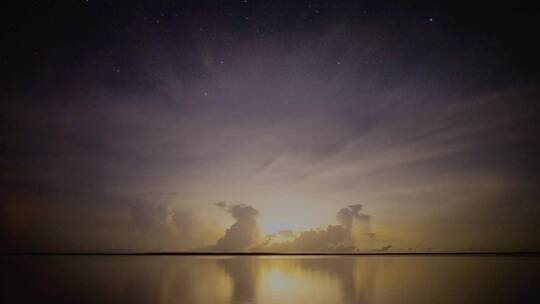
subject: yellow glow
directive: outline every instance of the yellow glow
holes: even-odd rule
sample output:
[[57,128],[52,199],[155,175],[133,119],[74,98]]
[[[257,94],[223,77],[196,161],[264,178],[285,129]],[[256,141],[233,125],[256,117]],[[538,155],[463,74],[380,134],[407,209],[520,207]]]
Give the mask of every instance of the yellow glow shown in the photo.
[[341,297],[338,281],[332,278],[312,272],[304,271],[299,263],[293,259],[273,258],[258,259],[258,263],[264,265],[259,273],[260,279],[257,284],[259,292],[258,297],[265,299],[271,299],[273,303],[330,303],[334,302]]

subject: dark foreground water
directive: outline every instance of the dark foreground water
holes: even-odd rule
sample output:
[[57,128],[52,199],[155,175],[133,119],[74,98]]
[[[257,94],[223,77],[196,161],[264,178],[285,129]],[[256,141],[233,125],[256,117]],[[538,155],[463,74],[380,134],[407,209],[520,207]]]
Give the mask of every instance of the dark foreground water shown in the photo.
[[225,256],[221,257],[185,256],[1,256],[1,303],[242,303],[480,303],[540,303],[540,257],[536,256],[267,256]]

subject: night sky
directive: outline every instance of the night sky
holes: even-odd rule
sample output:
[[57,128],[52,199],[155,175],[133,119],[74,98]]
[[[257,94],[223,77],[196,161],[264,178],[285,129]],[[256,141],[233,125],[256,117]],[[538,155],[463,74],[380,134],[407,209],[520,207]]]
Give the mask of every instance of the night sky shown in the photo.
[[3,251],[152,251],[169,250],[264,251],[499,251],[540,250],[540,101],[539,12],[518,1],[504,7],[425,1],[400,2],[378,1],[74,1],[6,1],[1,7],[0,94],[0,235]]

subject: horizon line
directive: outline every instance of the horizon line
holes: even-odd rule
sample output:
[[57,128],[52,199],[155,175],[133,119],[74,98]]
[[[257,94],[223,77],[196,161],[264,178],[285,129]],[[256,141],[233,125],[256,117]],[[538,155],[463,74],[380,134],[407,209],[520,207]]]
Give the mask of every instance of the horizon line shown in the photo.
[[178,252],[174,251],[142,252],[74,252],[52,251],[18,251],[16,252],[0,252],[0,255],[10,255],[14,256],[21,255],[52,256],[142,256],[381,256],[402,255],[400,256],[413,255],[540,255],[540,251],[467,251],[445,252],[213,252],[191,251]]

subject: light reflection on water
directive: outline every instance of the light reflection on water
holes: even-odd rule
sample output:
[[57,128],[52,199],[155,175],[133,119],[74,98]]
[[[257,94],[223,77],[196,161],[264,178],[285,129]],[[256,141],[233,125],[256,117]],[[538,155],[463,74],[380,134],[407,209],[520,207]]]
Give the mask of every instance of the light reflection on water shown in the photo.
[[1,303],[69,302],[74,303],[311,303],[508,303],[539,302],[540,256],[517,257],[507,256],[342,256],[210,257],[168,256],[69,256],[15,257],[3,256],[2,261],[2,284]]

